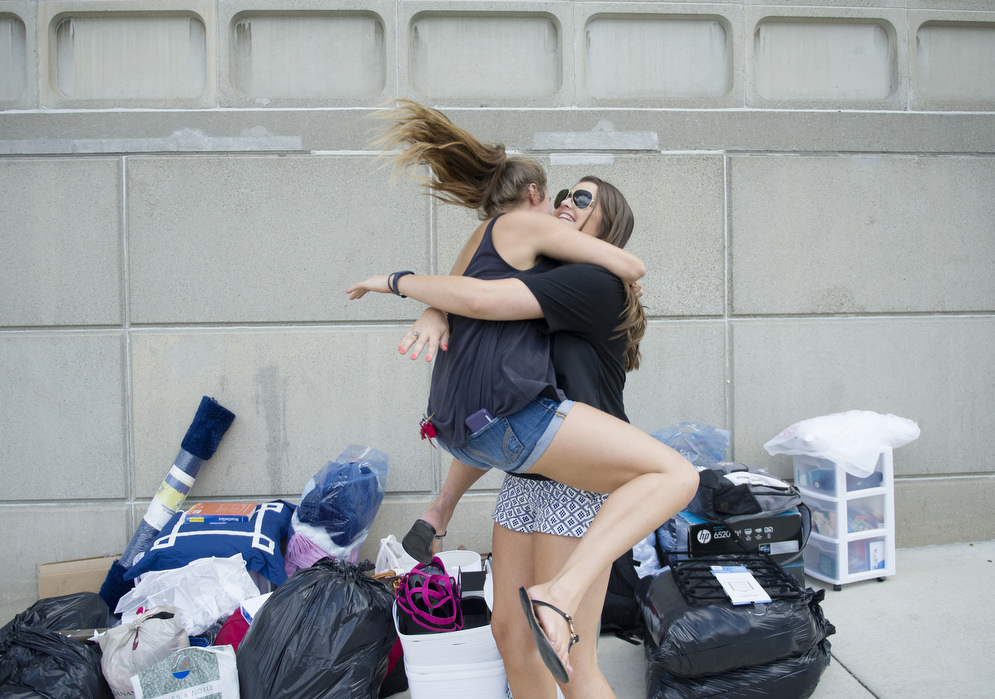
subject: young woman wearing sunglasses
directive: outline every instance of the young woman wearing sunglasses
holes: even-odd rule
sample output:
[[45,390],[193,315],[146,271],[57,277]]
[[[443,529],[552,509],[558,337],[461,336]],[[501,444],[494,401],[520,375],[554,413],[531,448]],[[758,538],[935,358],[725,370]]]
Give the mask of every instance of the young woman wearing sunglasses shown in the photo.
[[[608,570],[613,561],[686,505],[697,488],[697,473],[677,452],[624,421],[585,404],[567,400],[556,386],[548,338],[534,321],[478,320],[455,313],[449,316],[451,344],[435,361],[428,412],[440,444],[461,461],[478,469],[498,468],[506,472],[538,474],[572,487],[608,495],[586,533],[556,572],[540,583],[517,592],[542,660],[559,682],[568,683],[571,669],[568,653],[576,638],[572,619],[593,586]],[[372,291],[408,296],[442,309],[456,302],[463,284],[473,284],[473,298],[515,293],[529,278],[556,266],[544,258],[601,264],[628,283],[643,275],[642,263],[618,248],[533,210],[549,202],[544,171],[534,160],[507,157],[502,146],[486,146],[439,113],[408,101],[388,115],[392,123],[384,146],[405,145],[394,162],[401,167],[429,165],[432,173],[425,181],[435,197],[476,209],[484,220],[465,245],[452,272],[472,279],[426,278],[406,271],[372,278],[347,290],[352,300]],[[533,308],[527,318],[541,318],[541,309]]]

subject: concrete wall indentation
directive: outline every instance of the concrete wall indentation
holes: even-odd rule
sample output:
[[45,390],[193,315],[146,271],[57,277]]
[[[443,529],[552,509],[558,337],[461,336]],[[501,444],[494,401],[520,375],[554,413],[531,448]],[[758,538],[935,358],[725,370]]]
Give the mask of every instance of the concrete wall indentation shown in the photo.
[[245,96],[263,98],[369,97],[378,95],[384,88],[386,77],[386,60],[383,23],[378,16],[368,13],[305,13],[289,15],[260,13],[242,13],[233,20],[231,27],[231,78],[234,89]]
[[0,14],[0,101],[11,101],[20,98],[24,92],[27,83],[26,60],[26,35],[24,23],[18,18],[13,16]]
[[559,27],[554,19],[544,14],[510,14],[506,16],[487,15],[423,13],[414,17],[409,27],[411,48],[409,60],[412,86],[418,95],[433,98],[502,98],[507,97],[528,98],[551,97],[561,88],[561,44]]
[[877,101],[888,99],[894,88],[895,52],[889,30],[884,23],[869,21],[785,20],[773,18],[761,21],[754,35],[756,93],[764,99],[790,101],[831,100],[839,103]]
[[725,25],[717,19],[660,19],[645,16],[629,18],[593,18],[585,29],[585,43],[588,89],[592,96],[602,98],[717,99],[727,94],[732,85],[729,38]]
[[929,22],[920,27],[916,37],[917,92],[923,101],[960,102],[984,102],[990,106],[995,105],[995,24],[941,23]]
[[56,58],[51,78],[53,86],[64,99],[188,99],[202,95],[206,85],[206,27],[200,19],[190,16],[124,16],[110,15],[92,16],[84,14],[57,19],[53,28]]

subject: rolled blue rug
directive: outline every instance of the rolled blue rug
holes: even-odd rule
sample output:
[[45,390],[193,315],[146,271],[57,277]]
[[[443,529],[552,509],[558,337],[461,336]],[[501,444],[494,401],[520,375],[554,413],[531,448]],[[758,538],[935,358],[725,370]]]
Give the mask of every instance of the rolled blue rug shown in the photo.
[[101,588],[99,595],[113,612],[121,597],[134,585],[134,581],[124,581],[124,573],[134,562],[138,554],[146,551],[162,528],[179,509],[193,486],[202,464],[213,456],[222,438],[236,416],[212,398],[203,396],[194,418],[181,443],[181,447],[173,464],[164,478],[131,540],[121,557],[113,563]]

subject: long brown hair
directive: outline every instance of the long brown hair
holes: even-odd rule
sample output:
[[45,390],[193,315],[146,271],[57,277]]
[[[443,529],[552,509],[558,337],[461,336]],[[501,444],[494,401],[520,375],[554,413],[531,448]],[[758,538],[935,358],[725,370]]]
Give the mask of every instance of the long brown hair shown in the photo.
[[[519,156],[508,156],[502,144],[484,144],[471,134],[455,125],[441,112],[408,99],[398,99],[396,108],[378,112],[375,116],[389,123],[385,132],[375,143],[385,151],[381,155],[392,157],[394,176],[422,165],[430,167],[430,176],[414,176],[430,194],[443,202],[475,209],[481,221],[517,207],[528,194],[528,186],[534,183],[543,199],[547,191],[546,172],[536,160]],[[404,146],[398,151],[386,152],[397,145]]]
[[[602,214],[597,237],[623,249],[630,238],[634,228],[634,217],[628,202],[619,190],[609,183],[594,176],[583,176],[579,182],[591,182],[598,186],[596,203],[600,208]],[[626,286],[626,306],[620,317],[620,324],[614,329],[618,332],[614,337],[626,336],[625,363],[625,371],[629,372],[639,368],[641,356],[639,346],[646,332],[646,320],[644,308],[630,287]]]

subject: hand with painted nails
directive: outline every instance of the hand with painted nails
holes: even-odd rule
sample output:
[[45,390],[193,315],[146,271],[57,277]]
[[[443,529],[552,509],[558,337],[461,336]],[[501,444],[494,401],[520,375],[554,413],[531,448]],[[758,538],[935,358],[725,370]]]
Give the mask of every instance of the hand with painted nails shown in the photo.
[[398,348],[401,354],[406,354],[410,352],[410,357],[413,361],[424,353],[425,360],[429,362],[435,357],[440,349],[445,352],[448,348],[449,334],[449,327],[446,312],[430,307],[424,311],[422,315],[410,328],[403,338]]

